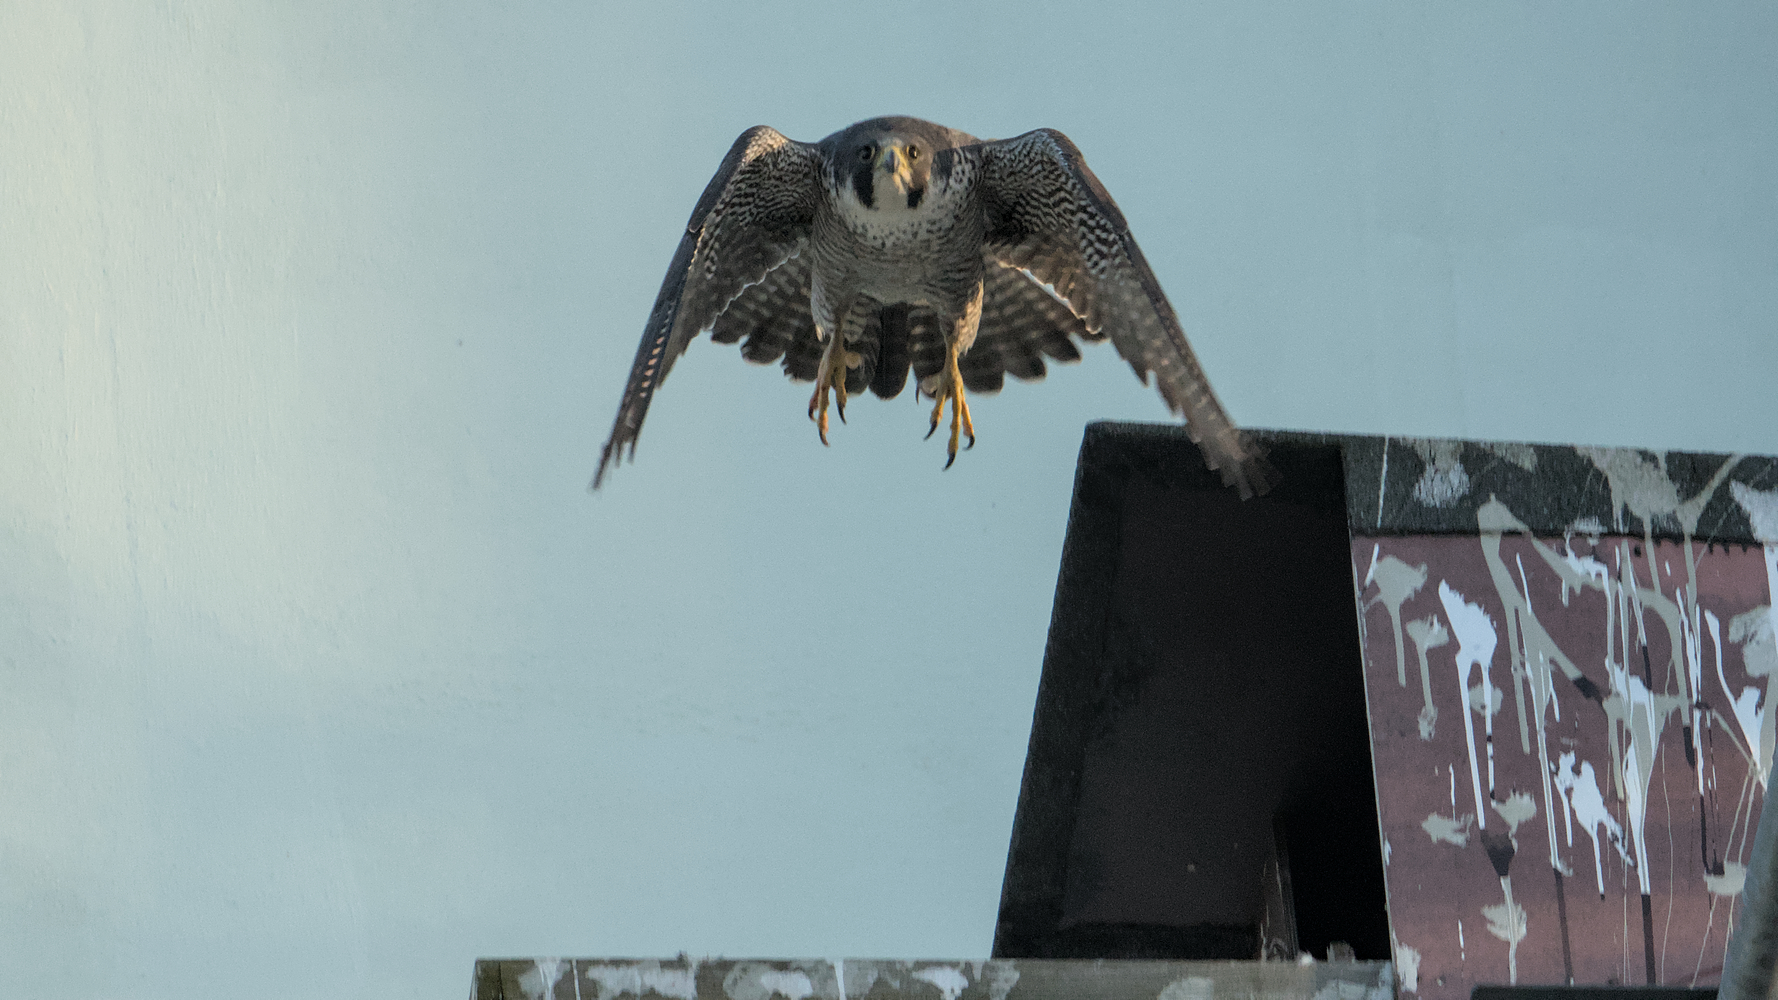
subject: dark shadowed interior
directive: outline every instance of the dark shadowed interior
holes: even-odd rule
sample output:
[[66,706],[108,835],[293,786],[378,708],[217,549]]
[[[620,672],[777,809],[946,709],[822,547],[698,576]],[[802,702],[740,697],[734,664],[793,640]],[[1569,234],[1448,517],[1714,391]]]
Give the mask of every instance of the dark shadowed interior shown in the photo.
[[1176,429],[1094,425],[1083,451],[995,940],[996,957],[1259,958],[1263,928],[1275,957],[1302,950],[1324,959],[1332,942],[1347,942],[1362,960],[1391,957],[1339,445],[1295,436],[1271,438],[1271,458],[1282,479],[1266,497],[1243,502],[1204,467],[1195,447]]

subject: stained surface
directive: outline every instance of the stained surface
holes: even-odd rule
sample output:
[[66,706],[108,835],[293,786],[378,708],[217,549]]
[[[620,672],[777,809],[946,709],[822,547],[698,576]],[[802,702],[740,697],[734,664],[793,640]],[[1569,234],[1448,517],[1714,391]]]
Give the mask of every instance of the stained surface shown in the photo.
[[[1461,997],[1479,982],[1710,985],[1719,977],[1771,756],[1774,667],[1770,592],[1778,567],[1769,548],[1577,534],[1565,538],[1484,532],[1477,536],[1355,538],[1351,546],[1365,629],[1365,662],[1397,963],[1404,989],[1424,996]],[[1511,513],[1494,500],[1482,505],[1479,522],[1503,522]]]
[[699,959],[682,956],[676,959],[484,959],[477,962],[472,1000],[620,1000],[627,997],[667,1000],[840,1000],[869,997],[885,1000],[1118,1000],[1157,997],[1167,1000],[1195,1000],[1217,996],[1261,996],[1275,1000],[1390,1000],[1392,975],[1387,963],[1228,963],[1165,961],[1102,962],[1030,960],[739,959]]

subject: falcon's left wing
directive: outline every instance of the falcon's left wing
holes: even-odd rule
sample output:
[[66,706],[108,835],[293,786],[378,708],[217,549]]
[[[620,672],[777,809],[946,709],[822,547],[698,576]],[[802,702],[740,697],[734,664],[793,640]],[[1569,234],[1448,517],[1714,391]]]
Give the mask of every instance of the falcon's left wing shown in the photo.
[[806,240],[820,189],[821,155],[815,145],[796,142],[768,127],[758,126],[743,133],[734,143],[694,209],[647,322],[611,434],[603,449],[592,487],[597,490],[609,466],[627,444],[632,455],[651,397],[691,338],[712,326],[736,297],[797,254]]
[[1007,267],[1024,269],[1053,288],[1094,335],[1107,335],[1145,384],[1150,372],[1170,409],[1185,416],[1189,435],[1201,446],[1209,465],[1245,497],[1266,491],[1274,475],[1259,449],[1233,424],[1211,389],[1171,307],[1119,209],[1066,135],[1044,128],[1011,139],[980,144],[983,172],[979,187],[988,213],[985,255]]

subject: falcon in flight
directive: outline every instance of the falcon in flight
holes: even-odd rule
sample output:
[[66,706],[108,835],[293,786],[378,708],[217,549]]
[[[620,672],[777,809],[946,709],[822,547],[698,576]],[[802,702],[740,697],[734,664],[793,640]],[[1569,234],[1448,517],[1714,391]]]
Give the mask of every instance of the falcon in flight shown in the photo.
[[918,391],[934,400],[929,437],[950,407],[948,469],[963,438],[976,440],[966,394],[999,391],[1007,373],[1025,381],[1043,378],[1046,357],[1071,363],[1081,357],[1073,342],[1109,339],[1145,383],[1151,373],[1169,408],[1183,415],[1208,464],[1245,497],[1266,490],[1272,475],[1259,450],[1234,425],[1211,390],[1171,307],[1115,203],[1066,135],[1044,128],[1008,140],[986,141],[917,118],[887,117],[862,121],[813,144],[794,141],[767,126],[754,127],[737,139],[697,203],[650,314],[593,486],[595,490],[626,445],[632,453],[651,398],[691,339],[707,329],[717,343],[740,343],[743,357],[758,364],[780,361],[790,378],[816,383],[808,410],[826,444],[830,399],[843,421],[847,397],[867,389],[886,399],[903,390],[911,368]]

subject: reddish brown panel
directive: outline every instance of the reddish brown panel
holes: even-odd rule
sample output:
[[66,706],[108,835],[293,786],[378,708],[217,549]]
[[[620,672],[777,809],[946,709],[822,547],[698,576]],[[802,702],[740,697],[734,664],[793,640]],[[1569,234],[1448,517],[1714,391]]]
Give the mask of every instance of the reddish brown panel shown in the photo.
[[1770,762],[1778,668],[1769,595],[1778,564],[1764,549],[1619,537],[1555,539],[1487,535],[1354,538],[1353,550],[1391,917],[1401,986],[1424,997],[1461,998],[1483,983],[1713,985],[1718,981]]

